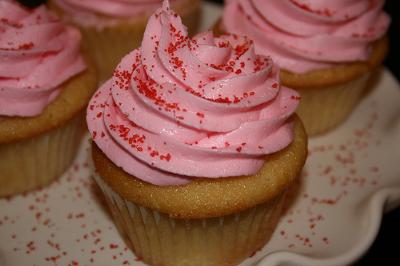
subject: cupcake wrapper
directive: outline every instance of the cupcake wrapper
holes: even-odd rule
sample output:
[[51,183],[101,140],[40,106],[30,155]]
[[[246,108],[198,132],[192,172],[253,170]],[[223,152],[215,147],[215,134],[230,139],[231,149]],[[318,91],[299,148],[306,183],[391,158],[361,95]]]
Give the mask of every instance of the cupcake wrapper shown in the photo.
[[358,78],[347,83],[329,87],[310,89],[297,89],[301,96],[302,97],[297,112],[304,124],[306,131],[309,136],[324,133],[337,126],[347,118],[353,110],[359,101],[370,77],[370,72]]
[[103,181],[101,177],[95,174],[94,178],[103,192],[117,227],[126,242],[136,254],[138,258],[151,265],[235,265],[253,254],[264,246],[271,236],[279,219],[285,192],[271,201],[270,201],[241,212],[222,217],[198,219],[177,219],[171,218],[167,215],[136,204],[125,199],[115,192]]
[[124,56],[135,48],[139,47],[142,39],[138,36],[143,36],[144,28],[137,26],[129,29],[127,28],[123,30],[115,31],[109,29],[105,29],[101,31],[94,28],[80,28],[83,36],[83,44],[86,52],[88,52],[93,59],[97,67],[99,80],[101,83],[111,78],[114,70],[121,59]]
[[[142,41],[143,36],[147,21],[144,21],[137,24],[130,25],[128,24],[109,28],[99,29],[92,27],[80,27],[83,37],[83,44],[86,50],[95,61],[98,71],[99,80],[101,83],[109,79],[112,75],[117,65],[121,60],[121,58],[134,49],[140,46]],[[192,9],[194,10],[183,16],[183,21],[188,28],[194,33],[198,27],[199,23],[200,10]]]
[[83,122],[84,124],[83,113],[80,113],[60,127],[56,128],[44,133],[28,139],[10,143],[0,144],[0,184],[0,196],[7,196],[28,191],[48,184],[63,173],[69,167],[75,156],[82,136],[84,131]]

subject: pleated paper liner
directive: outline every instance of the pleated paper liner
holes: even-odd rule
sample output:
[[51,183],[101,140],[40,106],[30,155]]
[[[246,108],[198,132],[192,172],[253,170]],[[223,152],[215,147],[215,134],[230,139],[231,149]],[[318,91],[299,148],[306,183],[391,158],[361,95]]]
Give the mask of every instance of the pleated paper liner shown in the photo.
[[10,143],[0,144],[0,184],[0,196],[6,196],[24,192],[40,187],[45,186],[62,174],[71,164],[75,156],[84,132],[84,116],[82,112],[62,126],[28,139]]
[[105,183],[100,176],[95,175],[95,180],[103,192],[115,222],[121,234],[138,257],[150,265],[236,265],[246,258],[252,255],[264,246],[271,236],[279,219],[285,192],[280,194],[272,200],[238,213],[214,218],[194,219],[175,219],[166,214],[141,206],[123,198]]

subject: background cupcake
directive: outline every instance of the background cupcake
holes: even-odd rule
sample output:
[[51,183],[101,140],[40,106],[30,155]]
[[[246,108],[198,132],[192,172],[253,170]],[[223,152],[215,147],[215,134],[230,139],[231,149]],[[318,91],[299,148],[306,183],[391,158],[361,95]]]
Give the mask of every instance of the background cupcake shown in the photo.
[[124,57],[114,72],[113,78],[105,83],[94,95],[88,107],[87,121],[93,140],[92,154],[96,172],[95,179],[104,193],[116,224],[135,252],[144,262],[154,265],[182,265],[189,262],[193,265],[230,265],[238,263],[258,250],[268,241],[278,220],[285,193],[301,170],[305,160],[307,149],[307,139],[301,123],[293,114],[298,104],[299,98],[297,92],[279,86],[279,72],[270,58],[256,55],[250,40],[233,35],[215,39],[210,32],[203,33],[192,39],[188,38],[186,30],[179,19],[165,1],[163,8],[158,10],[149,20],[141,47]]
[[270,54],[282,69],[281,77],[283,85],[296,89],[300,92],[302,99],[298,112],[304,123],[308,133],[312,135],[325,132],[339,124],[349,115],[360,98],[371,74],[380,66],[387,52],[387,40],[385,36],[389,22],[389,17],[381,10],[385,1],[380,0],[338,1],[316,1],[235,0],[227,2],[223,15],[222,22],[219,26],[220,30],[245,35],[254,40],[257,53]]
[[[87,1],[75,0],[51,0],[50,5],[55,10],[67,21],[79,27],[82,33],[85,47],[95,60],[99,70],[100,82],[110,78],[116,66],[123,56],[140,45],[148,18],[155,10],[161,6],[161,0],[150,0],[146,1],[136,0],[91,0]],[[200,0],[173,0],[171,2],[174,9],[181,16],[192,33],[196,31],[200,17]]]
[[65,26],[42,6],[33,10],[28,10],[13,1],[1,0],[0,5],[0,146],[0,197],[26,191],[47,184],[62,173],[70,165],[77,149],[83,129],[83,113],[89,99],[94,91],[96,81],[94,71],[88,68],[80,53],[80,34],[78,30]]

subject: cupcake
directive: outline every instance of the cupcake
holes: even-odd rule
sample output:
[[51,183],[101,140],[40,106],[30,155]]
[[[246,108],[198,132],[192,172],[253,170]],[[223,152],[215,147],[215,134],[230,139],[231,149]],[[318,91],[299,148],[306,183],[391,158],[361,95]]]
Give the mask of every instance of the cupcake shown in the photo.
[[0,196],[6,196],[27,191],[47,184],[63,173],[71,163],[74,157],[84,129],[84,114],[85,108],[96,87],[96,78],[92,68],[88,67],[80,53],[80,34],[78,30],[65,26],[42,6],[32,10],[27,10],[14,1],[2,0],[0,4],[0,138]]
[[[161,6],[161,0],[149,0],[145,1],[139,0],[93,0],[89,1],[73,0],[50,0],[50,6],[56,11],[68,22],[80,28],[83,35],[84,46],[94,59],[99,72],[100,81],[104,81],[110,78],[116,66],[124,55],[136,48],[140,45],[148,18],[155,10]],[[186,24],[192,32],[196,31],[199,23],[200,15],[200,0],[172,0],[172,6],[183,19]]]
[[307,147],[307,138],[301,122],[294,113],[299,101],[297,92],[279,85],[279,70],[269,57],[255,55],[251,40],[234,35],[226,35],[215,39],[210,31],[189,38],[179,16],[169,9],[168,0],[162,7],[150,17],[141,46],[124,57],[116,69],[112,78],[102,85],[90,101],[87,112],[87,122],[92,138],[92,156],[96,172],[94,177],[104,194],[118,229],[137,256],[150,265],[232,265],[240,262],[264,246],[278,222],[285,193],[299,174],[306,159]]
[[390,19],[382,10],[384,0],[330,1],[303,1],[297,0],[285,1],[241,0],[228,2],[225,7],[221,22],[217,27],[217,31],[228,32],[245,35],[254,40],[257,53],[271,55],[274,60],[281,68],[281,80],[283,85],[295,89],[301,94],[302,98],[298,113],[304,123],[308,135],[314,135],[322,133],[334,128],[346,119],[359,101],[370,78],[380,66],[387,52],[388,43],[385,35]]

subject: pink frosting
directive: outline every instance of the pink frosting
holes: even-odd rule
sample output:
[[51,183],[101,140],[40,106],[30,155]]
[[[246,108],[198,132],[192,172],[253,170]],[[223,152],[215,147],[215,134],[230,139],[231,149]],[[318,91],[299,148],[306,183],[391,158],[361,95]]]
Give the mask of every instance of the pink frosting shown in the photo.
[[211,32],[202,33],[193,38],[188,38],[186,28],[182,25],[180,17],[170,10],[167,2],[150,18],[144,36],[141,48],[133,51],[122,59],[112,78],[104,84],[92,98],[88,108],[87,121],[93,140],[109,159],[126,172],[152,184],[161,185],[175,185],[184,184],[196,177],[215,178],[256,174],[265,162],[263,156],[283,149],[293,141],[293,124],[287,120],[294,113],[299,101],[299,95],[294,91],[279,85],[279,70],[269,57],[255,55],[251,40],[234,35],[230,35],[214,38]]
[[0,4],[0,115],[7,116],[22,116],[27,117],[39,115],[47,105],[56,98],[60,91],[59,85],[73,76],[85,69],[85,64],[79,53],[80,33],[75,29],[66,27],[42,6],[30,12],[14,2],[2,0]]
[[[81,25],[88,26],[94,26],[98,28],[101,28],[115,24],[118,18],[125,18],[132,17],[143,14],[152,14],[155,10],[161,6],[161,0],[53,0],[60,7],[66,11],[70,15],[72,20]],[[96,14],[104,15],[110,17],[107,19],[99,19]],[[179,1],[177,0],[173,0],[172,2]]]
[[333,1],[319,0],[231,0],[226,5],[223,15],[223,27],[226,31],[247,36],[254,40],[257,53],[270,55],[284,69],[299,73],[326,68],[338,63],[367,60],[371,51],[371,44],[386,33],[390,20],[387,14],[382,11],[383,0],[337,0]]

